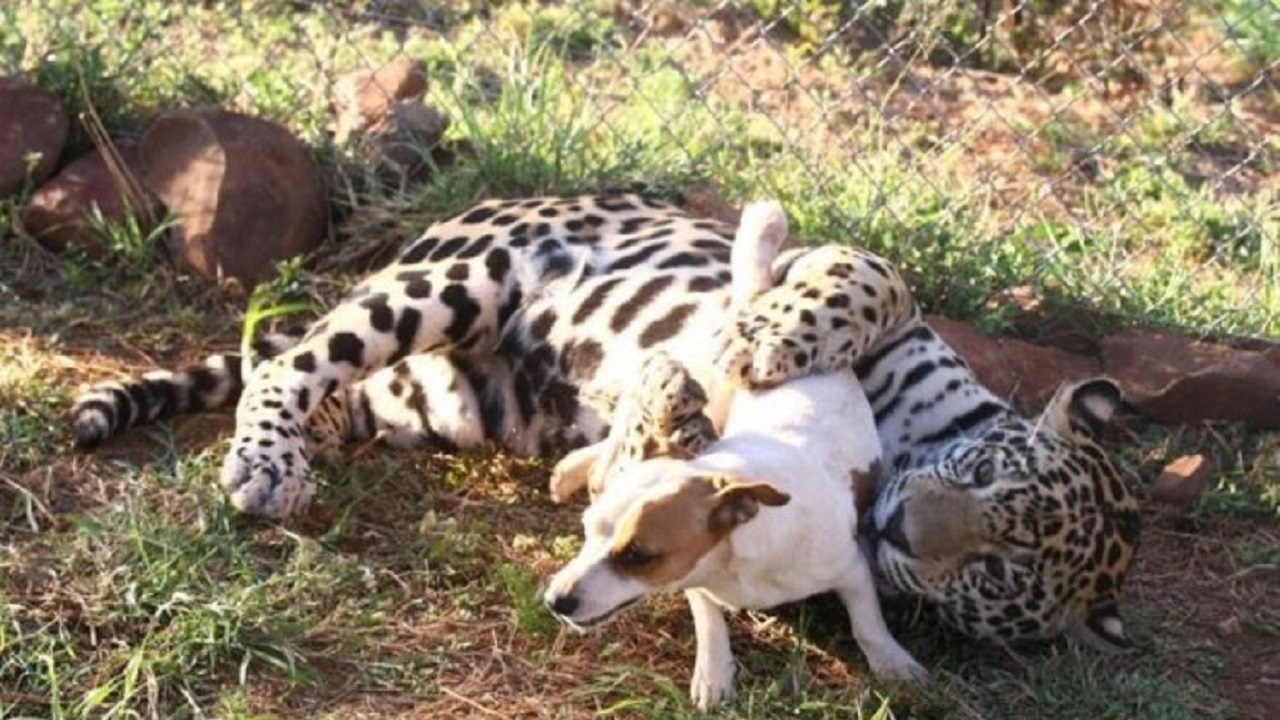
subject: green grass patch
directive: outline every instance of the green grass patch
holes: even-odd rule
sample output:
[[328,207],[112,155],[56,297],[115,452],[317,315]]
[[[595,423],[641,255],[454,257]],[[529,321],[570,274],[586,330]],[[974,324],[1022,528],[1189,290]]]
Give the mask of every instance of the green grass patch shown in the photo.
[[[990,717],[1036,717],[1048,720],[1078,720],[1142,718],[1153,720],[1183,720],[1230,717],[1225,703],[1202,686],[1176,677],[1165,663],[1151,658],[1127,663],[1120,667],[1089,652],[1072,649],[1035,659],[1023,669],[1007,668],[969,669],[964,679],[952,676],[942,681],[946,692],[969,698]],[[1166,652],[1186,653],[1194,658],[1203,672],[1210,673],[1215,666],[1214,654],[1193,648],[1170,649]]]
[[1280,59],[1280,33],[1275,32],[1280,23],[1280,3],[1275,0],[1217,0],[1209,4],[1216,5],[1219,19],[1242,54],[1249,62],[1258,67],[1273,67]]

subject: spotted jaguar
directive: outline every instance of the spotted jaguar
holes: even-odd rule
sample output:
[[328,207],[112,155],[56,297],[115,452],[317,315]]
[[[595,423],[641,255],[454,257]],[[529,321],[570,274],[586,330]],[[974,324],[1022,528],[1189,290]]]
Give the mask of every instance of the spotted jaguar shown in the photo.
[[1117,387],[1103,377],[1063,387],[1037,417],[1024,417],[980,385],[963,360],[928,326],[901,276],[883,258],[840,244],[788,249],[772,264],[772,287],[731,308],[729,259],[733,228],[639,193],[607,193],[581,197],[490,200],[436,223],[301,335],[265,348],[262,361],[247,374],[236,356],[215,357],[199,368],[92,387],[72,408],[72,424],[82,445],[98,444],[131,424],[238,401],[235,430],[220,476],[232,504],[247,513],[281,518],[303,511],[316,491],[310,469],[315,454],[346,442],[383,436],[399,444],[465,448],[488,440],[517,453],[559,455],[608,436],[608,409],[654,351],[668,352],[704,387],[715,378],[766,387],[814,370],[853,368],[873,407],[886,459],[864,529],[883,589],[923,598],[959,630],[1002,641],[1070,635],[1105,650],[1130,647],[1117,602],[1138,538],[1138,512],[1125,476],[1099,445],[1099,435],[1122,401]]

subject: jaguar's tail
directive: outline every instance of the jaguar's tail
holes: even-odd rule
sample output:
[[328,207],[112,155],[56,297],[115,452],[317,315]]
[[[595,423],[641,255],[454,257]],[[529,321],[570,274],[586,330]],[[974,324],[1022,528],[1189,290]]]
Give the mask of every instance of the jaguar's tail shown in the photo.
[[[244,386],[241,355],[237,352],[209,355],[203,362],[177,371],[161,370],[149,372],[137,378],[97,383],[80,394],[68,413],[76,444],[83,449],[95,447],[128,428],[180,415],[225,407],[237,401]],[[253,343],[254,364],[284,352],[300,340],[302,331],[271,334]]]

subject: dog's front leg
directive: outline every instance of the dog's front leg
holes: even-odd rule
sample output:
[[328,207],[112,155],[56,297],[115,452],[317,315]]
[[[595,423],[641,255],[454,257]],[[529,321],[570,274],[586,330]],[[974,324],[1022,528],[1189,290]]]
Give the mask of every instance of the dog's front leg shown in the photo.
[[909,652],[898,643],[886,626],[870,569],[861,553],[855,552],[848,572],[840,585],[834,588],[849,612],[854,638],[865,655],[872,670],[879,679],[886,680],[925,680],[928,673]]
[[696,659],[690,687],[691,698],[697,708],[706,711],[732,697],[735,667],[730,643],[729,630],[721,606],[707,593],[698,589],[685,590],[694,622],[696,642]]

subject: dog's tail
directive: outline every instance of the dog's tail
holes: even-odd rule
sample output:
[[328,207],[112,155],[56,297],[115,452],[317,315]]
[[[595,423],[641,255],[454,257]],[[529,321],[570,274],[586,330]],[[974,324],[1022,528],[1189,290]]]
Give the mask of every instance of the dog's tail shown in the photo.
[[788,227],[787,217],[780,203],[775,200],[753,202],[744,208],[731,252],[731,311],[741,310],[755,296],[772,288],[774,283],[771,267],[787,237]]

